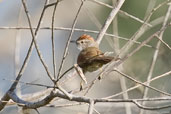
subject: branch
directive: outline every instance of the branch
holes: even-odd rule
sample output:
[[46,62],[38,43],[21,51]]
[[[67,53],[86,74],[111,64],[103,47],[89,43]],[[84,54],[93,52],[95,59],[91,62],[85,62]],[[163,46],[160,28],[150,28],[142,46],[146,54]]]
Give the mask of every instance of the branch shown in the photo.
[[35,109],[43,106],[49,104],[49,103],[54,97],[54,93],[53,92],[49,93],[51,94],[49,95],[42,100],[35,102],[33,102],[25,101],[21,99],[17,96],[15,92],[11,91],[13,92],[9,92],[8,94],[12,100],[18,104],[18,105],[23,107]]
[[[137,102],[144,101],[156,101],[167,100],[165,101],[171,100],[170,96],[169,98],[157,98],[151,99],[153,98],[149,99],[108,99],[98,98],[94,98],[94,99],[89,97],[79,96],[74,95],[70,94],[72,97],[71,99],[66,95],[62,92],[61,92],[58,90],[55,91],[51,91],[51,92],[48,96],[41,100],[35,102],[31,102],[25,101],[19,98],[15,93],[16,92],[10,92],[8,93],[12,100],[14,101],[20,106],[28,108],[33,108],[33,109],[41,107],[46,105],[50,103],[50,101],[56,97],[62,98],[70,101],[74,101],[79,102],[88,103],[92,104],[100,102],[103,103],[107,102],[112,103],[120,103],[122,102],[133,103],[135,104],[140,108],[148,110],[158,110],[171,107],[171,105],[167,105],[159,107],[146,107],[142,105],[141,105]],[[93,105],[89,105],[91,106],[92,109],[93,107]]]
[[168,45],[170,44],[168,44],[164,41],[158,36],[155,37],[162,42],[170,51],[171,49],[171,47]]
[[121,7],[125,1],[126,0],[119,0],[116,7],[114,8],[113,9],[110,13],[103,26],[102,29],[101,29],[99,34],[98,34],[96,42],[97,42],[99,45],[101,41],[109,26],[116,15]]
[[52,19],[51,28],[52,26],[51,30],[51,34],[52,48],[52,52],[53,64],[54,76],[54,80],[56,77],[56,66],[55,53],[55,49],[54,36],[54,28],[55,18],[55,14],[57,6],[59,2],[59,0],[57,0],[54,6],[53,15],[52,14]]

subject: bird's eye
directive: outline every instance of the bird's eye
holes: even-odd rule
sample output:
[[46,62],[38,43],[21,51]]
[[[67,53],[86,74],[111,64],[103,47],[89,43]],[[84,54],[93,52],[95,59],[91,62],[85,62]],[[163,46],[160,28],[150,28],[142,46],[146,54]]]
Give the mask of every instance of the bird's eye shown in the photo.
[[82,40],[81,43],[84,43]]

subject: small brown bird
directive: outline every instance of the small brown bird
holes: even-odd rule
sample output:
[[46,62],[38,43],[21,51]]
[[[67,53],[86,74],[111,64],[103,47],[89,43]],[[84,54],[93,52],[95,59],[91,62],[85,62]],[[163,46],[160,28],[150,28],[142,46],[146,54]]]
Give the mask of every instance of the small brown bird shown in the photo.
[[88,71],[88,72],[92,72],[97,70],[105,64],[106,64],[113,60],[115,58],[110,56],[105,56],[104,53],[103,53],[99,50],[98,45],[91,36],[84,34],[83,35],[79,37],[76,41],[77,46],[81,51],[78,56],[77,60],[77,64],[82,68],[83,72],[84,73]]

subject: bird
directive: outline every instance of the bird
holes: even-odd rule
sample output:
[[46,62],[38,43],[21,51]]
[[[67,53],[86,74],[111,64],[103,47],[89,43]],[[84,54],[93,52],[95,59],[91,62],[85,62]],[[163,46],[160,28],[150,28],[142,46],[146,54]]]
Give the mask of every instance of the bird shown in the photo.
[[103,66],[104,65],[110,62],[115,59],[114,57],[110,56],[105,56],[105,55],[99,48],[99,46],[94,39],[94,38],[89,35],[85,34],[84,34],[80,36],[76,41],[77,48],[81,51],[80,52],[77,58],[77,62],[78,66],[82,69],[83,73],[89,72],[93,72],[97,70]]

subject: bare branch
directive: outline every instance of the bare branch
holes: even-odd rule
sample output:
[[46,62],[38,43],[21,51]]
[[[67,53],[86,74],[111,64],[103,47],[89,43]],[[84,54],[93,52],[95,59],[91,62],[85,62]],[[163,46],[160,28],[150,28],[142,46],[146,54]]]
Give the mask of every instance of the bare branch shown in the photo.
[[154,101],[163,100],[171,100],[170,98],[162,98],[146,99],[125,99],[127,100],[121,99],[108,99],[98,98],[100,99],[96,98],[94,99],[87,97],[82,97],[74,95],[73,94],[71,99],[67,96],[61,92],[60,91],[56,91],[52,92],[51,90],[51,92],[48,96],[41,100],[34,102],[28,102],[21,99],[14,93],[16,92],[10,92],[8,93],[11,98],[12,99],[19,105],[23,107],[31,108],[35,109],[48,104],[50,101],[56,97],[58,97],[72,101],[82,102],[86,103],[90,103],[90,101],[94,101],[91,103],[95,104],[94,103],[102,102],[103,103],[108,102],[112,103],[121,102],[119,103],[124,102],[133,103],[137,105],[140,108],[148,110],[158,110],[171,107],[171,105],[169,105],[158,107],[146,107],[142,105],[139,104],[138,101],[152,101],[156,100]]
[[162,42],[170,51],[171,49],[171,47],[168,45],[170,44],[168,44],[160,38],[158,37],[160,36],[156,36],[156,38]]
[[42,106],[47,105],[54,97],[54,93],[53,92],[49,93],[51,94],[49,95],[42,100],[35,102],[28,102],[21,99],[14,93],[16,92],[9,92],[8,94],[12,100],[19,104],[20,104],[20,106],[34,109],[37,108],[41,107]]
[[84,73],[83,73],[81,68],[79,68],[78,64],[74,64],[74,67],[77,73],[84,82],[86,85],[87,83],[87,81],[85,76]]
[[59,0],[57,0],[55,6],[54,4],[54,8],[52,17],[52,21],[51,28],[52,26],[51,33],[52,47],[52,52],[53,64],[54,76],[54,80],[56,77],[56,66],[55,53],[55,49],[54,36],[54,28],[55,18],[55,14],[57,6],[59,2]]
[[97,42],[99,45],[101,41],[109,26],[116,15],[121,7],[125,1],[126,0],[118,0],[117,6],[114,8],[113,9],[110,13],[103,26],[102,29],[101,29],[99,34],[98,34],[96,42]]

